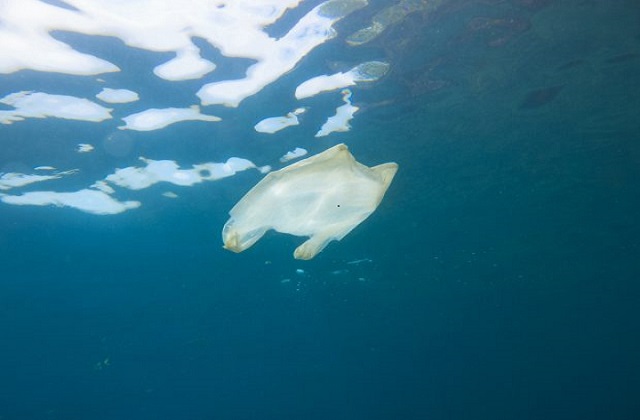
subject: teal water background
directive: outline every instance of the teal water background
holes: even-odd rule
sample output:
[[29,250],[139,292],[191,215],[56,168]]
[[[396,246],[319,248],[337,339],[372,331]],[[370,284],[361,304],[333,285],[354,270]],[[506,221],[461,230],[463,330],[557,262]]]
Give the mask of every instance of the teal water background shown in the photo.
[[[486,45],[496,27],[466,40],[462,27],[475,15],[494,13],[490,2],[444,14],[422,26],[408,19],[412,43],[396,55],[395,70],[374,89],[354,90],[354,102],[362,108],[349,131],[319,140],[303,125],[291,129],[275,144],[250,131],[260,111],[271,105],[270,97],[290,81],[286,77],[234,117],[245,129],[237,139],[205,124],[170,127],[148,141],[104,127],[45,120],[1,128],[4,163],[36,164],[23,156],[48,156],[58,167],[65,163],[63,149],[84,136],[108,139],[111,132],[121,136],[128,149],[114,155],[98,150],[84,170],[104,175],[119,158],[135,162],[137,155],[192,161],[213,160],[236,154],[267,164],[296,144],[316,152],[345,141],[359,161],[369,165],[395,160],[401,167],[381,206],[366,222],[310,262],[294,261],[291,254],[301,239],[272,233],[241,255],[221,250],[220,231],[230,208],[262,175],[246,171],[231,178],[178,191],[180,200],[159,200],[160,187],[137,193],[156,202],[118,216],[97,217],[70,209],[0,206],[0,419],[637,419],[640,415],[640,240],[640,79],[640,8],[632,1],[556,1],[537,11],[511,5],[509,11],[530,20],[531,27],[497,49]],[[428,77],[447,85],[432,92],[402,81],[444,56]],[[25,74],[9,76],[3,83],[45,84],[58,76]],[[333,46],[326,45],[307,66],[323,62]],[[155,92],[155,84],[140,79],[139,91]],[[339,104],[333,100],[313,99],[328,110]],[[408,33],[397,29],[386,36],[389,43]],[[321,115],[310,113],[306,122],[314,128]]]

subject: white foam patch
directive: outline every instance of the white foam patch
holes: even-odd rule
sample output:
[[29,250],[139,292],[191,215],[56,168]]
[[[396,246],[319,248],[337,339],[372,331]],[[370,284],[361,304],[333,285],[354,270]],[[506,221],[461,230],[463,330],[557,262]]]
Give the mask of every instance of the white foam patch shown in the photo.
[[287,152],[287,153],[280,158],[280,162],[287,162],[291,160],[296,159],[300,157],[305,156],[308,152],[307,150],[303,148],[298,147],[292,151]]
[[[0,0],[0,74],[13,73],[24,69],[87,76],[120,71],[119,67],[100,56],[106,50],[83,43],[80,51],[53,36],[77,38],[76,34],[116,38],[132,49],[127,54],[141,50],[159,53],[153,69],[137,68],[128,70],[154,73],[157,77],[170,81],[199,79],[215,71],[217,64],[201,56],[213,48],[221,59],[253,63],[244,68],[244,75],[235,74],[231,80],[213,76],[216,82],[204,85],[197,93],[203,105],[218,104],[234,107],[296,67],[312,50],[335,37],[334,23],[356,10],[367,5],[367,0],[328,0],[309,11],[298,21],[283,29],[284,37],[272,37],[266,32],[290,9],[297,7],[303,0],[135,0],[62,0]],[[42,167],[37,174],[0,174],[0,196],[3,202],[18,205],[49,205],[70,207],[94,214],[116,214],[141,205],[136,201],[118,201],[118,187],[139,190],[161,182],[184,187],[220,179],[250,168],[266,173],[272,169],[268,166],[258,167],[246,159],[230,158],[226,162],[179,166],[175,161],[143,159],[144,166],[119,169],[85,189],[73,192],[34,191],[19,195],[9,195],[8,190],[38,182],[60,178],[64,173]],[[132,90],[104,88],[94,99],[30,91],[16,92],[1,98],[0,102],[16,109],[0,111],[0,123],[9,124],[29,118],[54,118],[98,122],[110,119],[113,110],[102,105],[122,104],[139,100],[139,95]],[[136,109],[142,111],[125,117],[120,129],[142,131],[157,130],[182,121],[220,121],[218,117],[201,113],[199,107],[158,109],[152,106],[168,106],[177,104],[147,104]],[[356,109],[345,95],[345,103],[317,134],[349,130],[348,123]],[[264,132],[274,132],[299,123],[299,109],[282,117],[264,120],[256,126],[269,127]],[[281,158],[286,161],[302,156],[307,150],[297,148]],[[94,150],[91,144],[79,143],[76,152],[85,153]],[[95,78],[81,82],[101,82],[110,87],[111,77]],[[98,145],[99,140],[78,138],[73,145],[83,140]],[[144,53],[144,61],[132,60],[144,66],[150,54]],[[191,92],[192,82],[183,86]],[[343,87],[339,82],[332,89]],[[357,83],[357,75],[350,76]]]
[[[367,5],[367,0],[331,0],[316,7],[299,20],[293,28],[284,36],[278,39],[257,36],[246,57],[258,59],[257,63],[249,67],[244,78],[236,80],[224,81],[206,84],[197,93],[203,105],[219,104],[231,107],[236,107],[245,99],[255,94],[294,68],[299,61],[315,48],[335,36],[335,32],[332,28],[333,24],[354,10]],[[241,38],[248,41],[248,36],[243,34]]]
[[193,106],[189,108],[169,108],[159,109],[153,108],[122,118],[126,125],[118,127],[123,130],[150,131],[164,128],[168,125],[183,121],[206,121],[213,122],[220,121],[220,118],[215,116],[202,114],[198,106]]
[[118,71],[118,67],[107,61],[75,50],[68,45],[55,39],[49,35],[49,31],[56,29],[91,34],[99,34],[104,31],[91,17],[82,13],[58,7],[36,0],[5,0],[0,5],[0,73],[10,73],[24,69],[29,69],[48,72],[59,72],[77,75],[88,75]]
[[253,127],[258,132],[272,134],[288,127],[292,126],[299,125],[299,121],[297,116],[305,112],[305,108],[299,108],[289,113],[285,116],[267,118],[262,120]]
[[336,114],[328,118],[326,122],[322,125],[321,129],[316,133],[315,137],[321,137],[326,136],[334,132],[344,132],[349,131],[351,127],[349,123],[355,113],[359,108],[352,105],[350,100],[352,93],[349,89],[342,90],[344,104],[336,109]]
[[96,189],[103,192],[107,194],[114,194],[115,190],[103,180],[98,180],[90,187]]
[[356,84],[352,72],[342,72],[331,75],[324,75],[315,77],[300,84],[295,91],[295,96],[297,99],[301,99],[314,96],[322,92],[335,90],[354,85]]
[[62,178],[64,176],[74,174],[78,172],[78,170],[71,170],[48,175],[16,173],[12,172],[8,173],[0,174],[0,190],[9,190],[9,189],[22,187],[30,184]]
[[137,201],[128,201],[120,202],[104,192],[88,189],[78,190],[80,191],[70,192],[38,191],[24,193],[21,195],[1,195],[0,200],[7,204],[18,205],[30,205],[41,206],[52,205],[60,207],[70,207],[85,212],[98,215],[109,215],[121,213],[127,210],[139,207],[141,203]]
[[219,0],[182,0],[178,6],[174,0],[146,0],[128,1],[118,0],[97,2],[93,0],[65,0],[74,10],[54,6],[38,0],[4,0],[0,6],[0,73],[9,73],[25,69],[83,75],[98,74],[120,70],[117,66],[101,58],[80,52],[51,36],[50,31],[57,30],[86,34],[117,37],[129,46],[150,51],[165,52],[174,52],[177,57],[155,68],[156,75],[171,80],[181,80],[199,77],[213,70],[215,64],[201,58],[198,49],[192,42],[192,37],[205,39],[227,57],[260,58],[274,52],[272,45],[274,41],[261,30],[278,20],[288,8],[296,7],[301,0],[237,0],[230,2]]
[[128,103],[140,100],[139,99],[139,95],[135,92],[127,89],[120,89],[104,88],[101,92],[96,95],[97,98],[105,102],[110,103]]
[[106,181],[121,187],[136,190],[147,188],[159,182],[166,182],[181,186],[189,186],[206,181],[212,181],[231,176],[241,171],[257,167],[250,160],[232,157],[224,163],[206,163],[193,165],[191,169],[181,169],[175,161],[169,160],[155,160],[140,158],[147,165],[143,167],[130,167],[118,169],[112,174],[106,177]]
[[14,110],[10,110],[0,111],[0,123],[9,124],[29,118],[44,118],[51,117],[75,120],[98,122],[112,118],[110,112],[113,110],[104,107],[87,99],[64,95],[57,95],[38,92],[23,91],[10,94],[1,99],[0,102],[14,107]]
[[[181,169],[176,162],[168,160],[155,160],[140,158],[146,165],[142,167],[129,167],[117,170],[103,180],[98,180],[89,188],[73,192],[39,191],[28,192],[21,195],[12,195],[0,193],[0,201],[14,205],[25,205],[69,207],[85,212],[98,215],[109,215],[121,213],[127,210],[139,207],[141,203],[137,201],[120,201],[111,196],[117,191],[109,184],[133,190],[142,190],[162,181],[181,186],[191,186],[206,181],[214,181],[234,175],[239,172],[249,169],[256,169],[264,173],[269,171],[271,167],[258,167],[247,159],[233,157],[222,163],[205,163],[193,165],[188,169]],[[61,178],[63,176],[76,173],[77,169],[48,175],[36,175],[16,173],[10,173],[0,174],[0,190],[8,190],[38,182]],[[171,198],[177,198],[176,193],[168,192],[162,195]]]
[[93,75],[120,70],[117,66],[102,58],[81,52],[51,36],[52,31],[60,31],[120,38],[128,46],[155,52],[174,52],[175,58],[155,67],[154,74],[170,81],[200,78],[215,69],[215,63],[202,58],[199,48],[193,43],[192,38],[204,39],[224,56],[256,60],[247,70],[243,79],[221,81],[204,85],[198,93],[203,105],[220,104],[235,107],[244,99],[256,93],[294,68],[299,61],[315,48],[335,36],[333,24],[350,13],[367,5],[367,0],[329,0],[314,8],[304,16],[281,38],[272,38],[263,30],[281,18],[286,10],[297,7],[301,0],[235,0],[231,2],[220,0],[182,0],[177,7],[175,0],[100,1],[88,0],[64,0],[75,10],[55,6],[39,0],[3,0],[0,4],[0,73],[10,73],[25,69],[81,75]]
[[388,63],[374,61],[362,63],[347,72],[341,72],[330,75],[323,75],[312,78],[300,84],[295,91],[295,98],[301,99],[314,96],[320,93],[340,89],[354,85],[359,82],[372,82],[377,80],[387,72],[389,67]]
[[199,54],[199,49],[195,48],[191,49],[185,49],[178,52],[175,58],[163,64],[156,66],[153,71],[157,76],[167,80],[173,81],[194,79],[198,79],[214,70],[217,66],[210,61],[202,58]]

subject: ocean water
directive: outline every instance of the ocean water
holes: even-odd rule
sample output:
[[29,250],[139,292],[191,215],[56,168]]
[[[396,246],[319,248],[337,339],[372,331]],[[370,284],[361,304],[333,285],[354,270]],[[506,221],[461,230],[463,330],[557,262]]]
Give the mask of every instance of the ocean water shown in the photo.
[[[119,200],[140,200],[143,206],[120,214],[99,216],[68,207],[0,205],[0,419],[582,419],[640,419],[640,119],[640,6],[634,1],[442,1],[405,17],[364,47],[348,48],[344,37],[392,2],[378,1],[335,24],[339,36],[314,50],[294,69],[237,108],[203,107],[203,111],[223,117],[221,123],[183,122],[151,133],[117,129],[118,121],[92,122],[37,118],[0,127],[0,172],[26,172],[38,165],[80,169],[80,174],[4,194],[43,190],[75,191],[123,166],[139,165],[138,156],[193,164],[242,156],[260,165],[276,165],[282,153],[299,146],[314,154],[343,141],[364,165],[395,161],[400,169],[378,209],[340,242],[333,242],[312,261],[295,261],[291,253],[304,239],[271,231],[250,249],[237,255],[222,249],[221,230],[232,206],[265,175],[252,169],[215,182],[186,187],[158,184],[142,191],[120,190]],[[168,83],[153,77],[149,69],[170,56],[126,47],[116,39],[62,32],[57,39],[113,62],[127,71],[99,76],[113,84],[134,89],[142,100],[116,107],[115,119],[149,107],[190,106],[203,80]],[[301,124],[269,137],[252,129],[259,119],[288,112],[298,106],[290,88],[307,78],[344,69],[371,58],[390,62],[392,70],[377,82],[354,86],[352,102],[359,107],[349,130],[314,139],[314,132],[342,101],[336,92],[308,99]],[[96,78],[24,70],[0,76],[0,94],[31,90],[90,97],[95,94]],[[232,76],[247,63],[228,61],[200,39],[202,53],[217,63],[221,78]],[[282,33],[312,7],[304,2],[270,30]],[[92,143],[97,150],[82,156],[72,151],[78,143]],[[160,195],[168,190],[179,194],[175,201]]]

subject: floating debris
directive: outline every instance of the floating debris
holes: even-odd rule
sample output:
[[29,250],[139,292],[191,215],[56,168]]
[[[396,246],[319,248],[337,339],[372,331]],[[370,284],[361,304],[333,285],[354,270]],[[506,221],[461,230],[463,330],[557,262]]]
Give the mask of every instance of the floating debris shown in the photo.
[[362,258],[364,259],[359,259],[347,262],[347,264],[355,265],[363,263],[370,263],[374,261],[368,258]]
[[94,146],[90,144],[81,143],[77,145],[76,151],[79,153],[88,153],[93,151],[94,150]]

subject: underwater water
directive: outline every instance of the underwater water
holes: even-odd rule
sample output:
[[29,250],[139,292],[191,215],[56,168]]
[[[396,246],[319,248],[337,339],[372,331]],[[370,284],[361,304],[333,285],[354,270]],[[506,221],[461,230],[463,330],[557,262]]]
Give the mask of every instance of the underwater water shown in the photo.
[[[14,69],[0,59],[0,96],[29,91],[86,98],[114,111],[102,122],[73,117],[22,118],[0,128],[0,226],[0,419],[637,419],[640,415],[640,119],[640,7],[635,1],[521,0],[499,1],[372,1],[332,24],[337,34],[301,56],[294,67],[232,107],[195,96],[205,83],[242,78],[248,65],[268,59],[227,56],[201,38],[194,39],[202,56],[219,66],[207,75],[171,81],[151,71],[174,56],[171,51],[129,46],[122,36],[89,33],[80,26],[43,27],[75,50],[116,64],[121,71],[72,74],[78,63],[47,72],[33,63]],[[238,157],[275,170],[287,165],[278,158],[299,146],[314,155],[340,143],[345,143],[358,161],[369,166],[395,161],[400,168],[376,211],[340,241],[333,241],[311,261],[297,261],[291,254],[306,239],[271,231],[251,248],[238,254],[222,249],[221,231],[233,206],[266,175],[251,168],[214,181],[203,171],[191,186],[163,180],[136,190],[131,177],[118,183],[108,176],[123,168],[145,168],[139,158],[177,161],[181,168]],[[377,79],[349,86],[355,111],[347,129],[316,138],[319,128],[346,100],[340,89],[297,100],[292,93],[303,80],[343,71],[373,59],[390,64],[388,72]],[[153,130],[120,129],[123,117],[149,109],[196,105],[204,115],[218,115],[222,121],[183,121]],[[72,205],[48,194],[39,204],[20,202],[30,192],[104,191],[90,184],[107,179],[117,203],[138,202],[130,208]],[[362,45],[348,44],[349,36],[393,5],[401,5],[386,29]],[[279,38],[321,2],[300,2],[264,31]],[[253,129],[264,118],[284,115],[303,106],[299,124],[269,135]],[[107,104],[94,97],[105,86],[138,92],[139,101]],[[73,12],[90,8],[79,1],[32,1],[38,3]],[[11,1],[0,7],[0,20],[26,19]],[[15,187],[6,173],[27,181],[33,174],[58,177]],[[92,144],[93,152],[77,153],[78,144]],[[145,14],[161,3],[148,0]],[[3,102],[0,112],[16,108]]]

